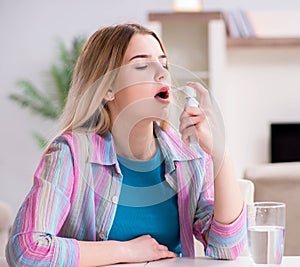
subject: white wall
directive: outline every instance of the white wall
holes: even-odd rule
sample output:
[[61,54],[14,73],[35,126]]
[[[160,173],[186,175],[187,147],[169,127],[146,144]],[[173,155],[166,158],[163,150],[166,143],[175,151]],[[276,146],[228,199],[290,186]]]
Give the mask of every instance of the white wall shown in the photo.
[[[60,38],[68,43],[75,36],[79,34],[90,34],[100,27],[105,25],[122,22],[137,22],[146,23],[148,11],[171,11],[172,5],[172,0],[92,0],[86,1],[54,0],[50,1],[30,0],[22,1],[0,0],[0,31],[1,35],[0,50],[0,123],[1,127],[0,150],[0,199],[9,202],[15,213],[31,186],[33,174],[42,154],[31,136],[32,131],[39,130],[44,133],[50,133],[54,125],[30,114],[27,110],[20,109],[16,104],[8,100],[8,94],[16,90],[15,83],[17,79],[24,78],[32,80],[41,88],[45,85],[48,67],[56,58],[55,38]],[[269,66],[278,70],[279,66],[269,65],[263,60],[257,70],[246,78],[247,80],[239,79],[241,72],[247,73],[247,60],[251,60],[251,54],[246,60],[244,68],[239,68],[239,51],[232,53],[230,68],[230,75],[234,75],[235,82],[234,87],[243,87],[245,90],[229,90],[230,95],[228,101],[232,102],[231,110],[235,118],[227,127],[231,132],[230,140],[240,139],[243,143],[233,142],[233,153],[238,156],[239,171],[248,163],[266,161],[265,153],[267,132],[266,122],[275,119],[281,120],[285,119],[294,120],[299,110],[296,104],[298,95],[297,89],[294,84],[299,84],[299,74],[284,68],[276,78],[283,86],[276,86],[276,100],[270,104],[272,109],[264,110],[265,103],[274,99],[272,69],[268,71]],[[254,8],[300,8],[300,3],[296,0],[275,1],[271,0],[241,1],[205,0],[204,7],[208,9],[213,9],[239,7]],[[277,91],[283,87],[296,97],[289,98],[284,94]],[[270,78],[260,77],[259,67],[266,69]],[[249,117],[249,109],[257,115],[257,120]],[[283,60],[298,61],[292,57]],[[251,84],[260,85],[253,89]],[[239,99],[247,94],[243,101]],[[265,95],[263,99],[258,96]]]

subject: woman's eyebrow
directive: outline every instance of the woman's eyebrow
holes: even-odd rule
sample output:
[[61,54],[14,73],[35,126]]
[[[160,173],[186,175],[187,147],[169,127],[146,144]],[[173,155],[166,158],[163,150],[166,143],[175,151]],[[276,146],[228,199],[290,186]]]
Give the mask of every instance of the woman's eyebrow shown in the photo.
[[[150,58],[153,56],[146,54],[138,54],[140,55],[136,55],[131,58],[130,58],[129,62],[130,61],[137,58]],[[161,58],[159,59],[163,58],[167,58],[167,56],[163,54],[164,55],[161,55],[157,58]]]

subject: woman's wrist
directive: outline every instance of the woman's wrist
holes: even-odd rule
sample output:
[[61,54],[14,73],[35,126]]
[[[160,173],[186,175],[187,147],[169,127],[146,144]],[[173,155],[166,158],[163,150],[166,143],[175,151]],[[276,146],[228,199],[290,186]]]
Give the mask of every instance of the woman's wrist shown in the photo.
[[80,250],[80,262],[79,266],[99,266],[119,263],[126,262],[126,250],[123,243],[125,242],[114,241],[100,241],[96,242],[92,241],[78,241],[79,246]]
[[130,256],[132,252],[130,251],[130,247],[128,241],[115,241],[118,242],[117,249],[118,259],[120,263],[126,263],[130,261]]
[[230,154],[228,148],[225,146],[221,148],[223,149],[219,149],[219,151],[212,154],[211,157],[213,163],[214,171],[214,178],[217,179],[220,173],[224,167],[225,164],[225,166],[227,165],[229,160],[230,160]]

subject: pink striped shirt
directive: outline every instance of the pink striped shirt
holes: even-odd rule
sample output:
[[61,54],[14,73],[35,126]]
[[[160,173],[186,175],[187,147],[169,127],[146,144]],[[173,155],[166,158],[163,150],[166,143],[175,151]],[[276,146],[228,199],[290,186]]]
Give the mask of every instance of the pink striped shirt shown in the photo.
[[[77,240],[102,241],[107,240],[114,218],[122,183],[122,175],[118,163],[111,133],[103,137],[90,133],[68,133],[61,136],[54,141],[49,150],[43,157],[35,173],[33,186],[23,203],[16,217],[6,251],[6,256],[10,266],[78,266],[80,254]],[[231,225],[224,225],[215,221],[213,216],[214,192],[212,165],[211,157],[203,152],[200,148],[196,153],[184,145],[179,137],[172,130],[162,131],[155,123],[155,133],[165,160],[165,177],[167,182],[178,194],[178,208],[180,227],[180,239],[183,256],[194,257],[193,235],[204,244],[206,255],[219,259],[235,259],[244,248],[246,241],[246,218],[244,209],[238,218]],[[204,233],[209,229],[209,237],[205,243]]]

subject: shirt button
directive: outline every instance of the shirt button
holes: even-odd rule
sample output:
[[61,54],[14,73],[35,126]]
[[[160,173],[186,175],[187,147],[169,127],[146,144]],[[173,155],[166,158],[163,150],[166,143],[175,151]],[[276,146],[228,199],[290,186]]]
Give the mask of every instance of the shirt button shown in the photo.
[[103,240],[107,237],[106,236],[105,232],[100,232],[99,234],[99,238],[102,240]]
[[118,197],[116,195],[112,197],[112,202],[116,204],[118,203]]

